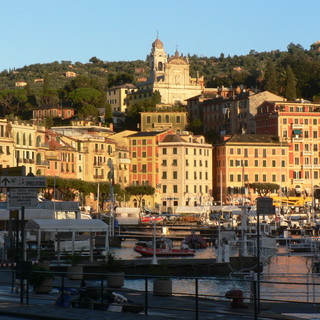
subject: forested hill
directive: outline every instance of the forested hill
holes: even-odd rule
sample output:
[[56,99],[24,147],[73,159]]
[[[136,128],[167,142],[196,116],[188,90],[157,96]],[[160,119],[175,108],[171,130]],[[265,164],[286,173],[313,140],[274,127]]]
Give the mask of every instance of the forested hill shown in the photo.
[[[0,73],[0,105],[3,115],[17,114],[23,118],[23,113],[37,106],[50,103],[58,103],[62,104],[75,103],[72,99],[72,92],[84,88],[91,89],[90,95],[94,96],[92,104],[98,107],[102,100],[106,88],[125,83],[136,83],[148,77],[149,73],[149,65],[147,61],[133,61],[105,62],[93,56],[88,63],[64,61],[44,64],[35,64],[12,70],[5,70]],[[290,43],[285,51],[258,52],[251,50],[249,54],[241,56],[226,56],[222,53],[219,57],[188,56],[191,68],[191,76],[195,77],[197,73],[205,78],[206,87],[211,87],[223,86],[227,87],[241,85],[259,90],[267,90],[286,97],[291,100],[297,98],[301,98],[313,101],[319,101],[320,91],[320,43],[318,42],[305,49],[301,45]],[[28,83],[23,87],[15,86],[19,81]],[[75,78],[67,77],[69,71],[77,74]],[[92,90],[96,90],[95,94]]]

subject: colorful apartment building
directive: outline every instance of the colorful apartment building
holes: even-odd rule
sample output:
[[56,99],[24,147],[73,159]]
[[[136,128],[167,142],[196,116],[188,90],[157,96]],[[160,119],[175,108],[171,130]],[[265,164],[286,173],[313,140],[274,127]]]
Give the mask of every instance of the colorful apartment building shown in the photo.
[[243,202],[243,197],[247,198],[251,203],[258,195],[253,192],[255,191],[245,187],[247,183],[273,183],[277,184],[282,188],[289,187],[289,144],[285,142],[280,141],[278,136],[251,134],[239,134],[225,137],[225,141],[215,145],[214,152],[214,176],[213,178],[214,192],[213,191],[215,201],[222,201],[223,203],[238,204]]
[[259,106],[257,110],[256,121],[256,129],[258,134],[271,134],[278,135],[283,143],[288,143],[289,147],[289,171],[288,182],[290,189],[296,193],[302,193],[307,196],[313,194],[315,188],[319,188],[320,184],[320,162],[319,158],[320,146],[320,126],[320,104],[317,104],[302,100],[302,101],[287,102],[281,101],[266,101]]
[[73,108],[62,107],[58,105],[46,105],[33,109],[33,120],[44,120],[47,118],[59,118],[63,120],[66,119],[71,119],[75,114],[75,109]]
[[192,133],[186,132],[181,133],[167,134],[159,144],[159,159],[160,163],[159,170],[159,191],[161,199],[161,205],[162,211],[170,211],[174,213],[178,206],[195,206],[208,205],[212,203],[212,191],[213,187],[212,182],[212,145],[206,143],[203,136],[194,136]]
[[[140,132],[127,136],[129,143],[129,150],[131,157],[131,164],[130,185],[150,185],[156,189],[155,195],[152,197],[144,198],[143,206],[153,208],[159,206],[160,202],[160,189],[159,180],[160,182],[159,173],[159,144],[167,134],[173,133],[172,129],[167,131],[153,132]],[[137,207],[137,201],[133,204]]]

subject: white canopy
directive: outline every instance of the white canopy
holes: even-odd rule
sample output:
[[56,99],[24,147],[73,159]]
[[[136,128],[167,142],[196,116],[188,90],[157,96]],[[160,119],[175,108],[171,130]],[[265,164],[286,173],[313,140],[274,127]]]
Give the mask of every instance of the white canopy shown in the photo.
[[208,209],[208,207],[198,206],[194,207],[188,206],[178,206],[176,209],[175,213],[178,214],[183,214],[187,213],[192,214],[198,214],[205,213]]
[[226,212],[234,214],[240,214],[242,213],[242,209],[236,206],[229,205],[231,206],[210,206],[210,210],[216,212]]
[[53,219],[36,219],[28,221],[25,227],[26,231],[33,231],[38,230],[46,232],[68,232],[72,231],[87,232],[108,232],[109,227],[106,223],[99,219],[93,219],[89,220],[85,219],[84,220],[80,219],[65,219],[61,220]]

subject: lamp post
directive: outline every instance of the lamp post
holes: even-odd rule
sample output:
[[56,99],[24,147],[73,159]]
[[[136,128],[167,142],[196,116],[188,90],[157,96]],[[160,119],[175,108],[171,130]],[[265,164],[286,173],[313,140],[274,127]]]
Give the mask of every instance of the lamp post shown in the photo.
[[153,216],[154,227],[153,234],[153,255],[151,264],[156,265],[158,264],[156,253],[156,218],[157,217]]

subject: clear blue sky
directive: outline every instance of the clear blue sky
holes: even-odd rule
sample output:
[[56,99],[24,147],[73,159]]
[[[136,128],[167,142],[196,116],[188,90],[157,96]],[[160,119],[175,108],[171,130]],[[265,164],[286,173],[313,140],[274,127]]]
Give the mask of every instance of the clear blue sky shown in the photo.
[[164,0],[158,1],[134,0],[27,0],[2,0],[0,4],[0,28],[1,36],[0,59],[0,70],[18,68],[32,64],[67,60],[85,63],[94,56],[104,61],[137,60],[144,60],[150,52],[151,46],[159,31],[159,39],[163,41],[167,54],[174,54],[177,47],[180,53],[219,57],[221,52],[227,55],[245,55],[252,49],[259,52],[279,49],[285,51],[289,43],[299,44],[308,50],[313,42],[320,40],[319,16],[320,0],[273,0],[259,1],[248,0],[244,1],[202,0]]

